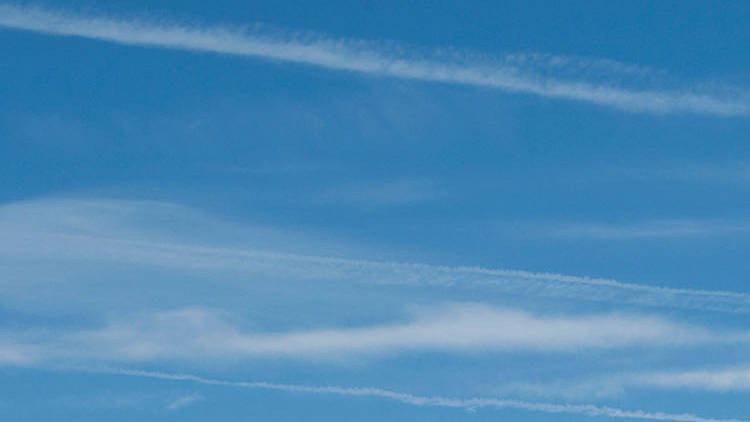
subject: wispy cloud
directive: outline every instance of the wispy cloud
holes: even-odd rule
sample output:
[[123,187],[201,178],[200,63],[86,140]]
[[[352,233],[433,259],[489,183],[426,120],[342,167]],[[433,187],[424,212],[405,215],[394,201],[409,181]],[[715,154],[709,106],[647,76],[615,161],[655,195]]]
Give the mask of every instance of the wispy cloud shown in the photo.
[[482,408],[507,409],[516,409],[555,414],[567,414],[626,419],[681,422],[744,422],[739,419],[719,419],[703,417],[687,413],[650,412],[642,410],[626,410],[612,407],[583,404],[562,404],[531,402],[509,399],[487,398],[455,398],[435,396],[421,396],[383,389],[364,387],[345,387],[331,386],[321,387],[304,385],[232,381],[207,378],[194,375],[178,374],[132,370],[117,370],[110,373],[139,377],[153,378],[174,381],[185,381],[208,385],[264,390],[282,391],[292,393],[319,394],[355,397],[365,397],[385,399],[416,406],[455,408],[473,411]]
[[[188,208],[153,202],[87,200],[50,200],[12,204],[0,208],[0,228],[4,234],[0,241],[0,256],[15,261],[36,260],[33,269],[40,269],[39,260],[49,260],[58,269],[61,262],[126,263],[130,265],[155,265],[179,271],[234,271],[246,274],[272,275],[276,278],[317,282],[321,280],[378,285],[438,286],[443,287],[462,286],[486,289],[494,292],[677,308],[746,313],[750,312],[750,295],[736,292],[672,288],[619,282],[615,280],[513,270],[491,269],[475,267],[455,267],[349,259],[303,254],[275,252],[280,243],[297,246],[300,241],[266,242],[272,232],[267,231],[257,238],[247,240],[258,249],[251,249],[202,245],[197,227],[212,227],[206,222],[207,216],[190,222],[190,232],[198,234],[198,239],[186,240],[163,239],[157,229],[159,221],[175,221],[195,213]],[[19,283],[28,283],[28,268],[24,277]],[[7,279],[4,284],[9,287],[14,281]]]
[[[385,50],[370,42],[316,38],[284,37],[245,31],[230,27],[197,27],[141,20],[125,20],[113,18],[79,15],[34,7],[0,4],[0,26],[64,36],[76,36],[123,44],[208,52],[253,57],[269,60],[298,63],[332,69],[399,78],[493,88],[509,92],[580,101],[636,112],[661,113],[681,112],[733,116],[750,114],[750,104],[745,95],[725,96],[686,89],[678,90],[621,86],[613,82],[590,81],[582,77],[582,68],[597,69],[604,74],[617,72],[609,79],[613,81],[624,73],[632,73],[635,67],[608,61],[586,60],[540,55],[516,55],[493,61],[464,55],[432,55],[400,53],[405,48]],[[561,77],[547,76],[558,73]]]
[[532,382],[527,380],[506,382],[491,389],[497,394],[518,397],[540,399],[561,399],[575,401],[585,400],[589,401],[615,397],[623,395],[626,391],[625,377],[619,376],[609,376],[609,377],[590,379],[571,379],[570,377],[562,379],[552,379],[541,382]]
[[93,394],[78,393],[62,396],[52,399],[53,403],[63,405],[67,407],[88,410],[111,409],[120,410],[131,409],[164,408],[168,410],[179,410],[204,399],[203,395],[196,392],[180,395],[164,391],[124,391],[120,390],[112,391],[106,390],[101,392]]
[[629,381],[636,385],[670,389],[682,389],[705,390],[720,392],[727,392],[731,391],[744,392],[750,391],[750,367],[746,366],[740,367],[720,368],[682,371],[668,371],[643,374],[634,377]]
[[554,397],[570,399],[580,399],[603,398],[621,395],[630,390],[668,390],[673,391],[686,390],[722,393],[733,392],[745,393],[750,391],[750,366],[715,367],[697,369],[669,370],[661,370],[637,373],[616,373],[603,377],[578,380],[572,379],[563,379],[538,383],[522,382],[510,383],[501,386],[495,390],[502,393],[520,394],[525,397]]
[[725,161],[721,162],[681,161],[653,162],[649,166],[631,167],[611,167],[607,169],[614,177],[652,182],[680,182],[693,184],[698,183],[709,183],[721,185],[746,185],[750,180],[750,163],[741,160]]
[[228,323],[221,314],[202,309],[186,309],[119,318],[98,329],[73,331],[57,331],[53,335],[31,331],[6,334],[10,341],[21,345],[26,338],[36,348],[38,363],[73,362],[144,362],[185,360],[191,361],[272,357],[287,357],[299,359],[313,359],[411,352],[505,352],[509,351],[572,352],[633,347],[680,347],[724,343],[747,343],[750,339],[749,333],[711,330],[697,326],[677,323],[660,317],[622,314],[600,314],[573,316],[543,316],[521,311],[475,304],[455,304],[424,309],[411,320],[385,324],[276,332],[249,332],[234,324]]
[[0,340],[0,366],[13,365],[28,365],[33,363],[37,358],[34,348],[27,345],[19,344],[16,342]]
[[549,235],[563,237],[622,240],[637,239],[674,238],[722,236],[750,233],[750,223],[738,221],[677,219],[679,220],[664,220],[630,223],[575,223],[552,227],[544,232]]
[[182,396],[172,401],[167,405],[167,409],[172,410],[177,410],[183,408],[203,399],[202,395],[198,393],[193,393],[186,395]]

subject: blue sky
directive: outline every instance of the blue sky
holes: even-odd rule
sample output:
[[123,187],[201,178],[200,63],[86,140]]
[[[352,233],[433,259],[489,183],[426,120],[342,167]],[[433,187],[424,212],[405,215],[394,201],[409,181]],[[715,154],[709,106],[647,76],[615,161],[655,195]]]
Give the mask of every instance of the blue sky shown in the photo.
[[749,420],[750,364],[750,293],[745,285],[750,268],[750,148],[750,105],[748,5],[740,2],[510,2],[362,2],[39,1],[0,4],[0,336],[0,417],[9,420],[322,420],[463,420],[574,421],[642,420],[720,422]]

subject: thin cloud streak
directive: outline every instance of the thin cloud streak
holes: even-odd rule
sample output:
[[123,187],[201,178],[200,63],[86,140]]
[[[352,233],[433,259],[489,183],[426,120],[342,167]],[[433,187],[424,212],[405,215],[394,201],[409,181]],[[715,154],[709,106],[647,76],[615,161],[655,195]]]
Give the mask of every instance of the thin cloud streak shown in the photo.
[[203,399],[203,396],[197,393],[193,393],[185,396],[180,397],[176,399],[167,405],[167,410],[177,410],[183,408]]
[[331,395],[387,399],[415,406],[453,408],[474,411],[481,408],[514,409],[556,414],[570,414],[597,417],[643,420],[680,422],[747,422],[739,419],[719,419],[703,417],[687,413],[648,412],[641,410],[627,410],[604,406],[531,402],[508,399],[486,398],[472,398],[466,399],[435,396],[421,396],[383,389],[363,387],[313,386],[259,382],[243,382],[206,378],[194,375],[121,369],[101,372],[112,374],[176,381],[185,381],[208,385],[309,394]]
[[34,348],[13,342],[8,342],[6,343],[0,342],[0,366],[11,365],[16,366],[31,365],[38,357],[34,352]]
[[[136,265],[154,265],[179,271],[202,270],[220,272],[235,272],[245,275],[264,275],[314,283],[323,280],[351,283],[490,289],[494,292],[517,295],[565,298],[569,299],[724,312],[750,313],[750,294],[724,291],[686,289],[626,283],[608,279],[474,267],[454,267],[394,262],[384,262],[276,252],[265,250],[204,246],[195,241],[157,241],[158,235],[147,221],[158,220],[161,212],[168,213],[171,220],[193,213],[189,208],[155,202],[91,200],[19,202],[1,207],[0,231],[5,234],[0,241],[0,257],[49,260],[58,269],[61,262],[114,262]],[[189,220],[194,233],[196,226],[213,227],[210,218]],[[123,218],[119,213],[140,218]],[[73,221],[67,228],[62,222]],[[145,226],[132,223],[140,220]],[[79,223],[85,216],[85,224]]]
[[[739,116],[750,114],[750,104],[746,98],[731,98],[682,90],[667,90],[620,87],[614,84],[596,83],[569,77],[551,78],[517,64],[535,60],[544,69],[557,71],[572,59],[558,58],[553,65],[545,64],[532,55],[523,60],[516,56],[509,56],[504,63],[490,63],[480,60],[455,60],[390,54],[369,43],[359,41],[326,39],[307,40],[251,33],[230,27],[199,27],[89,16],[0,3],[0,26],[62,36],[75,36],[122,44],[237,55],[284,62],[298,63],[336,70],[407,79],[491,88],[509,92],[586,102],[634,112],[657,113],[691,113],[724,116]],[[599,61],[608,64],[602,68],[614,71],[619,68],[628,69],[626,65],[616,65],[606,61]]]
[[634,378],[630,383],[645,386],[668,389],[681,389],[704,390],[719,392],[746,392],[750,391],[750,367],[739,367],[667,372],[660,372],[648,374],[643,374]]
[[564,353],[637,347],[684,347],[733,343],[747,344],[750,338],[746,332],[713,331],[697,326],[677,323],[660,317],[622,314],[599,314],[575,316],[540,316],[521,311],[474,304],[455,304],[425,309],[410,321],[375,325],[275,332],[250,332],[235,324],[228,323],[222,314],[201,309],[186,309],[119,318],[98,329],[58,331],[53,334],[31,330],[5,334],[7,343],[24,345],[24,341],[34,346],[38,365],[60,362],[136,362],[225,360],[277,357],[301,359],[336,359],[344,357],[434,351],[454,353],[529,351],[548,353]]
[[586,223],[571,224],[559,226],[546,231],[549,235],[561,237],[619,240],[702,237],[723,236],[750,233],[750,223],[738,221],[708,220],[707,221],[683,219],[681,220],[666,220],[626,224]]
[[[81,235],[58,234],[51,237],[45,236],[46,241],[32,250],[27,250],[25,245],[15,245],[13,253],[25,253],[29,256],[38,256],[46,251],[52,253],[49,257],[75,259],[86,257],[120,262],[154,264],[181,270],[199,269],[230,270],[290,277],[300,280],[327,280],[388,285],[399,285],[488,288],[502,293],[608,302],[735,313],[750,313],[750,294],[715,290],[686,289],[625,283],[610,279],[573,276],[551,273],[537,273],[519,270],[488,269],[479,267],[453,267],[382,261],[384,262],[263,251],[120,239]],[[0,244],[0,253],[6,252]],[[55,243],[65,250],[56,249]]]
[[750,366],[743,366],[717,367],[698,369],[678,370],[667,370],[639,373],[626,373],[614,374],[606,377],[575,381],[567,379],[540,383],[513,383],[501,387],[496,391],[518,394],[522,394],[526,396],[572,398],[578,399],[586,397],[611,397],[620,395],[631,389],[647,390],[684,391],[696,391],[722,393],[745,393],[750,392]]

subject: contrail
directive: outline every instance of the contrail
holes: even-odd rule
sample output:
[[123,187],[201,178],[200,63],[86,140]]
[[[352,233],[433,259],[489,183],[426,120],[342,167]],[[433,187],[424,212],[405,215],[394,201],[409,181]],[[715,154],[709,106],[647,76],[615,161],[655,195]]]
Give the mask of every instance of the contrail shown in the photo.
[[[689,113],[734,116],[750,114],[750,101],[746,98],[720,96],[683,90],[628,88],[612,83],[598,83],[579,78],[554,78],[542,74],[560,72],[559,66],[543,65],[543,72],[536,72],[513,63],[513,55],[498,63],[474,59],[426,58],[413,54],[394,54],[367,42],[318,38],[313,40],[252,33],[236,28],[219,26],[200,27],[82,15],[0,3],[0,26],[10,28],[64,36],[75,36],[122,44],[208,52],[303,64],[330,69],[399,78],[492,88],[508,92],[586,102],[634,112],[661,113]],[[629,66],[601,60],[586,63],[610,63],[604,67],[620,72]],[[559,58],[558,62],[573,61],[574,59]]]
[[543,297],[553,297],[611,303],[622,303],[664,308],[690,309],[745,314],[750,312],[750,294],[726,291],[677,288],[619,282],[615,280],[557,274],[475,267],[455,267],[424,264],[363,260],[272,252],[261,250],[203,246],[187,243],[174,243],[111,237],[98,235],[77,235],[57,233],[46,233],[35,239],[27,236],[26,242],[0,245],[0,254],[31,256],[46,256],[62,259],[96,258],[100,260],[154,265],[181,270],[237,271],[241,273],[315,282],[323,280],[381,285],[402,285],[450,288],[487,289],[495,293]]
[[364,387],[316,386],[259,382],[248,382],[214,379],[186,374],[178,374],[124,369],[101,372],[113,374],[176,381],[186,381],[208,385],[253,389],[281,391],[292,393],[319,394],[387,399],[416,406],[455,408],[473,411],[480,408],[515,409],[557,414],[572,414],[596,417],[679,422],[748,422],[738,419],[719,419],[702,417],[687,413],[648,412],[640,410],[626,410],[605,406],[598,406],[586,404],[562,404],[531,402],[509,399],[483,398],[472,398],[466,399],[435,396],[421,396],[384,389]]
[[[166,204],[134,202],[92,202],[72,201],[53,205],[17,205],[0,207],[4,217],[0,229],[5,235],[0,241],[0,257],[25,260],[34,257],[42,262],[49,260],[57,268],[62,264],[79,265],[82,258],[87,265],[92,260],[103,263],[156,266],[177,271],[206,271],[225,274],[221,277],[214,277],[218,288],[223,281],[230,283],[232,288],[242,288],[240,281],[250,276],[262,279],[287,280],[312,284],[326,282],[470,290],[518,296],[560,298],[608,303],[620,303],[662,308],[686,309],[746,314],[750,313],[750,293],[680,288],[620,282],[610,279],[539,272],[464,266],[444,266],[416,263],[380,261],[272,251],[267,244],[254,248],[204,244],[197,240],[166,240],[153,230],[154,225],[140,226],[127,221],[120,222],[117,216],[126,211],[149,221],[145,211],[154,207],[168,207],[169,216],[183,215],[187,218],[192,211]],[[86,221],[86,230],[66,229],[61,220]],[[211,219],[197,219],[196,224],[209,227],[218,223]],[[95,205],[110,204],[105,209],[98,209]],[[248,244],[255,244],[251,237]]]

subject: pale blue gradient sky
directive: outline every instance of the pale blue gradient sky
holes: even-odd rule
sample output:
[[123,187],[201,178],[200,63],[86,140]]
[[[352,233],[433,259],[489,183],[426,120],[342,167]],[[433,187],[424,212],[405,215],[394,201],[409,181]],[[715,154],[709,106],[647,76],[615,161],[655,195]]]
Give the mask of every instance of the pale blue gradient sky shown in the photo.
[[[245,418],[267,420],[482,420],[557,421],[661,418],[699,422],[749,418],[748,389],[750,200],[750,105],[748,5],[735,2],[502,2],[345,2],[41,1],[0,4],[0,397],[0,417],[10,420],[193,420]],[[271,390],[242,382],[268,382],[288,386]],[[202,378],[174,379],[176,373]]]

